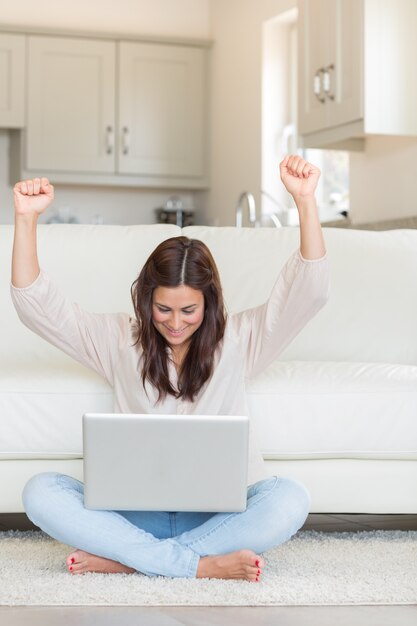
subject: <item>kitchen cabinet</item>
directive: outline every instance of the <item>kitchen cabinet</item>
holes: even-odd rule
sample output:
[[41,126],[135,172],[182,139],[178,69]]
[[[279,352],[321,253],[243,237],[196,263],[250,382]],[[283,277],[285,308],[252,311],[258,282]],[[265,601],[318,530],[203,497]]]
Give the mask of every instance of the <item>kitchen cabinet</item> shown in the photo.
[[20,128],[24,126],[25,116],[25,36],[21,34],[0,33],[0,128]]
[[206,86],[205,51],[203,47],[131,41],[113,41],[83,38],[39,36],[33,35],[28,38],[29,54],[28,112],[27,127],[22,139],[21,154],[25,176],[37,171],[57,182],[122,185],[207,187],[205,173],[205,90]]
[[82,39],[29,36],[28,47],[29,56],[28,75],[28,102],[26,140],[26,168],[31,171],[92,172],[114,173],[115,85],[115,42]]
[[204,172],[204,66],[204,53],[202,49],[131,42],[119,42],[119,131],[121,139],[119,153],[119,172],[127,174],[138,172],[150,175],[156,174],[170,176],[203,176]]
[[412,0],[317,0],[299,0],[298,39],[298,131],[304,147],[329,147],[359,149],[363,148],[366,136],[371,134],[390,135],[417,135],[417,77],[410,59],[415,58],[417,53],[417,42],[414,32],[417,21],[417,2]]

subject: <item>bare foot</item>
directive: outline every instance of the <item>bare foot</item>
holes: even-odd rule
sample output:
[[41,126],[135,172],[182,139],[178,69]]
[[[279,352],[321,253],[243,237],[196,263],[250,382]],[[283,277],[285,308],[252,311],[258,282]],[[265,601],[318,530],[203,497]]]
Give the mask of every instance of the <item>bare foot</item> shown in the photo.
[[100,557],[81,550],[76,550],[67,557],[66,562],[70,572],[73,574],[81,574],[89,572],[108,573],[133,573],[137,571],[118,562]]
[[197,578],[243,579],[254,582],[258,582],[264,566],[264,559],[251,550],[245,549],[222,555],[218,555],[202,557],[200,559],[197,571]]

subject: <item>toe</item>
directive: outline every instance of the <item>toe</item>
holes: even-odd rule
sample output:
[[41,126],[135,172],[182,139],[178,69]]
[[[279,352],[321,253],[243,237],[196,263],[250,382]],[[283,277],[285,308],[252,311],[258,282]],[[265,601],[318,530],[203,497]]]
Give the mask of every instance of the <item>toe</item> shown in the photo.
[[254,566],[255,566],[262,570],[265,564],[263,557],[256,555]]
[[253,567],[252,565],[248,565],[246,568],[246,576],[248,580],[255,581],[260,578],[261,572],[260,568],[256,567],[257,566]]
[[76,550],[69,555],[66,560],[66,564],[69,566],[81,561],[82,560],[80,552],[77,550]]
[[69,566],[69,570],[71,574],[79,574],[84,573],[85,569],[85,563],[81,562],[77,563],[73,563],[75,564]]

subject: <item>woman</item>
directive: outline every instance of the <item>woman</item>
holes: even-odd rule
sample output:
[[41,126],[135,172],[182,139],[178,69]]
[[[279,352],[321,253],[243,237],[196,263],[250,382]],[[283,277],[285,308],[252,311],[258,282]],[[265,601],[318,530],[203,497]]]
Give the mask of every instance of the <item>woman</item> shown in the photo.
[[[181,237],[172,238],[159,245],[149,258],[131,289],[136,320],[125,314],[102,315],[87,313],[66,299],[55,285],[39,267],[36,248],[36,227],[38,217],[53,199],[53,188],[45,178],[18,182],[14,189],[15,213],[15,233],[12,267],[12,297],[20,318],[30,328],[77,360],[104,376],[114,389],[116,412],[143,413],[246,414],[245,382],[270,364],[327,300],[329,272],[327,258],[314,195],[321,171],[298,156],[287,156],[280,165],[281,179],[294,198],[299,212],[301,244],[282,269],[268,301],[263,305],[226,318],[218,273],[210,252],[202,242]],[[152,576],[229,578],[259,581],[264,564],[263,552],[288,540],[303,524],[308,514],[310,499],[307,490],[296,480],[267,475],[253,432],[250,428],[247,510],[240,513],[93,511],[83,507],[83,484],[71,477],[55,473],[39,473],[29,481],[23,492],[23,501],[28,517],[49,535],[66,544],[78,547],[65,560],[70,572],[77,574],[88,572],[140,572]]]

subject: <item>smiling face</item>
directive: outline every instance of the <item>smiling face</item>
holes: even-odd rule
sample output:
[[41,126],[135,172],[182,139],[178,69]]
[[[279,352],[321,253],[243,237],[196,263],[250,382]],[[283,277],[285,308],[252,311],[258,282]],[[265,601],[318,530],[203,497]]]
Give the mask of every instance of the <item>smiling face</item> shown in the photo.
[[185,285],[181,285],[173,288],[163,287],[158,287],[154,289],[152,301],[152,320],[155,327],[166,340],[173,349],[187,344],[196,330],[201,326],[204,318],[204,296],[202,292]]

